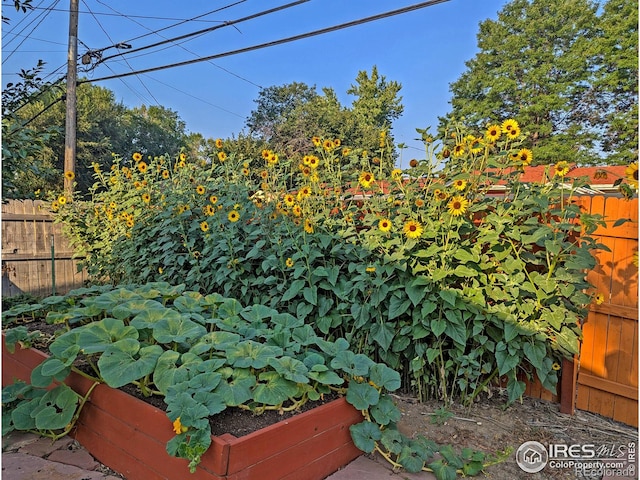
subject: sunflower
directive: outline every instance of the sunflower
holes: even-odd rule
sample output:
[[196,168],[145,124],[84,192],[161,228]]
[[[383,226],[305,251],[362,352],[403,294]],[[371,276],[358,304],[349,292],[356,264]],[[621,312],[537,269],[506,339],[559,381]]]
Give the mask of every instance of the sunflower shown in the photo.
[[446,193],[441,190],[442,189],[436,188],[433,192],[433,196],[438,200],[442,200],[446,199]]
[[391,230],[392,224],[390,220],[388,219],[382,218],[378,223],[378,227],[380,231],[384,232],[388,232]]
[[411,239],[418,238],[422,235],[423,231],[422,225],[418,222],[413,220],[409,220],[404,224],[403,231],[406,237]]
[[163,170],[162,172],[162,176],[164,179],[168,179],[170,175],[169,171],[167,170]]
[[625,171],[625,175],[627,179],[630,184],[637,188],[638,186],[638,163],[636,162],[632,163],[626,167]]
[[351,152],[351,149],[347,147],[346,147],[342,149],[341,153],[343,157],[344,157],[348,156]]
[[425,203],[423,199],[417,198],[414,203],[415,203],[416,207],[421,208],[425,205]]
[[218,201],[218,197],[214,195],[211,195],[209,199],[210,203],[212,204],[216,204]]
[[333,147],[336,148],[341,146],[341,140],[339,139],[334,139],[333,142]]
[[508,119],[504,121],[503,121],[501,126],[502,132],[506,134],[510,132],[514,128],[519,130],[519,125],[517,121],[513,119]]
[[300,200],[309,197],[311,194],[311,187],[309,186],[303,186],[299,191],[297,195],[299,201]]
[[185,153],[180,153],[179,157],[180,161],[186,161],[186,159],[187,157]]
[[376,269],[376,267],[374,266],[369,266],[364,270],[368,273],[375,273]]
[[570,169],[569,165],[567,161],[561,161],[556,164],[554,168],[554,172],[556,176],[564,177],[569,171]]
[[402,170],[397,168],[392,170],[391,175],[392,179],[396,181],[400,181],[402,177]]
[[456,144],[453,149],[453,153],[454,157],[459,157],[465,154],[465,146],[461,144]]
[[453,187],[457,190],[461,191],[465,189],[467,185],[467,181],[463,179],[458,179],[453,182]]
[[137,162],[139,162],[141,161],[143,157],[141,153],[137,152],[135,152],[132,156],[133,160]]
[[233,223],[234,223],[238,221],[240,217],[239,213],[235,210],[231,210],[228,214],[228,220]]
[[319,147],[321,145],[321,141],[319,137],[315,136],[313,137],[312,138],[312,142],[315,147]]
[[59,201],[53,201],[51,205],[51,208],[54,212],[58,210],[60,206],[58,202]]
[[513,126],[506,134],[509,139],[513,140],[517,139],[520,135],[521,131],[519,127],[517,126]]
[[334,148],[334,144],[332,140],[325,140],[323,143],[323,147],[326,151],[330,151]]
[[597,305],[601,305],[605,301],[605,297],[604,294],[600,293],[598,293],[595,297],[595,302]]
[[72,171],[65,171],[64,176],[67,180],[74,180],[75,176],[75,173]]
[[290,208],[295,204],[295,196],[292,194],[286,194],[284,197],[284,201],[286,206]]
[[461,196],[456,196],[451,199],[447,206],[449,213],[453,216],[459,216],[465,213],[469,205],[469,201],[465,198]]
[[223,143],[222,139],[219,138],[215,140],[215,144],[216,148],[221,149],[223,147]]
[[143,202],[148,203],[150,202],[150,194],[148,193],[144,193],[141,198],[142,198]]
[[202,185],[198,185],[196,188],[196,190],[197,194],[202,195],[206,192],[205,187]]
[[131,228],[133,227],[135,223],[133,219],[134,218],[129,218],[128,220],[127,218],[126,225],[127,227]]
[[414,159],[411,159],[409,163],[410,167],[413,168],[417,167],[419,163],[418,164],[418,160]]
[[365,188],[369,188],[371,185],[375,180],[374,176],[372,173],[368,172],[362,172],[359,177],[359,181],[361,185]]
[[293,214],[297,217],[301,217],[302,215],[302,210],[300,206],[298,205],[294,205],[292,209]]
[[213,206],[211,205],[206,205],[203,207],[203,211],[206,216],[212,216],[215,214],[215,210]]
[[532,151],[526,148],[524,148],[518,151],[518,159],[522,164],[526,166],[530,165],[533,159],[533,156]]
[[560,363],[559,365],[557,362],[554,362],[552,365],[552,369],[555,371],[557,371],[561,369]]
[[143,161],[142,161],[138,163],[138,169],[141,173],[145,173],[147,171],[148,167],[148,165]]
[[480,137],[476,137],[473,135],[469,135],[465,137],[465,141],[467,144],[471,153],[475,155],[476,154],[480,153],[482,150],[482,138]]
[[314,232],[314,228],[313,225],[309,219],[305,219],[304,226],[304,228],[305,232],[310,234]]
[[308,159],[308,166],[313,169],[315,169],[319,167],[320,161],[318,157],[316,156],[311,155]]
[[66,204],[67,200],[67,198],[63,195],[61,195],[58,199],[58,204],[61,205],[62,205]]
[[223,151],[219,151],[217,155],[218,159],[220,162],[224,162],[227,158],[227,154]]
[[290,257],[288,257],[285,262],[286,267],[291,268],[294,266],[294,260]]
[[207,222],[206,221],[202,221],[200,224],[200,228],[203,232],[207,232],[209,230],[209,226]]
[[490,125],[487,129],[485,133],[485,138],[487,142],[492,143],[496,142],[499,138],[501,134],[501,129],[499,125]]
[[248,176],[250,172],[248,168],[244,168],[242,169],[242,173],[244,176]]

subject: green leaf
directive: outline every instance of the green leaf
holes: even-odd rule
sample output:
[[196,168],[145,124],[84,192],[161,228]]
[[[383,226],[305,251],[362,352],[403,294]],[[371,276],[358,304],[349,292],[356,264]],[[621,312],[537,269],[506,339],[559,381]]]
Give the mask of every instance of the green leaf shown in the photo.
[[268,364],[274,368],[276,372],[286,379],[296,383],[309,383],[308,370],[304,363],[296,359],[289,357],[283,357],[279,358],[270,358]]
[[367,383],[358,383],[352,380],[349,384],[347,392],[346,400],[358,410],[366,410],[371,406],[377,404],[380,398],[379,391],[375,388]]
[[231,381],[221,382],[217,387],[216,391],[221,394],[227,406],[237,406],[246,402],[253,397],[251,390],[256,384],[256,377],[247,371],[241,374],[242,370],[235,370]]
[[160,343],[166,344],[186,342],[190,340],[201,338],[208,332],[205,327],[185,317],[176,318],[163,318],[153,325],[153,338]]
[[403,446],[403,437],[398,430],[394,429],[383,429],[380,441],[385,448],[390,452],[397,455],[401,453]]
[[64,429],[71,421],[76,411],[79,401],[79,397],[71,388],[64,384],[61,384],[46,393],[40,400],[38,408],[31,413],[35,420],[35,425],[37,429],[44,430],[53,430]]
[[388,320],[391,320],[401,316],[408,310],[412,303],[410,299],[403,296],[396,292],[393,296],[392,294],[389,304]]
[[447,327],[447,323],[445,319],[438,318],[434,318],[431,322],[431,329],[432,331],[436,337],[440,336],[445,331]]
[[305,287],[303,290],[303,295],[306,301],[314,306],[317,305],[318,299],[318,295],[317,288],[315,285],[310,287]]
[[546,356],[546,348],[543,342],[539,342],[533,343],[526,342],[523,346],[523,350],[527,358],[531,364],[533,366],[537,369],[541,369],[543,366],[543,362]]
[[397,460],[407,471],[412,473],[416,473],[421,471],[424,465],[424,461],[421,456],[419,452],[414,448],[408,445],[404,445],[402,448]]
[[331,367],[336,370],[341,370],[353,376],[364,376],[368,375],[369,367],[375,363],[369,358],[362,354],[355,354],[350,351],[341,351],[335,355],[335,357],[331,362]]
[[422,301],[428,292],[429,291],[425,286],[431,283],[428,278],[421,276],[414,279],[410,284],[406,286],[405,290],[411,302],[414,306],[418,306]]
[[382,434],[377,425],[369,421],[365,421],[358,424],[352,425],[349,429],[354,443],[357,448],[366,453],[371,453],[375,448],[375,442],[381,440]]
[[[41,363],[32,370],[30,377],[31,384],[35,387],[46,388],[54,381],[63,381],[69,374],[71,370],[71,366],[68,366],[58,371],[59,362],[61,362],[53,357],[50,358]],[[53,371],[46,366],[49,362],[53,362],[55,374],[47,375],[42,372],[43,368]]]
[[80,348],[84,353],[89,354],[104,352],[109,346],[125,338],[138,339],[138,330],[131,326],[125,326],[124,321],[113,318],[105,318],[105,319],[82,326],[77,329],[79,333],[78,338],[78,344]]
[[438,292],[439,296],[447,303],[455,307],[456,301],[456,299],[458,295],[456,291],[452,290],[442,290]]
[[258,382],[253,391],[253,397],[256,402],[268,405],[279,405],[296,394],[298,390],[297,384],[282,377],[279,373],[271,371],[260,373]]
[[297,279],[292,282],[290,286],[284,294],[282,298],[283,302],[289,301],[297,296],[303,288],[305,284],[305,280]]
[[152,373],[154,370],[158,359],[163,352],[162,346],[157,345],[153,345],[140,348],[140,344],[137,340],[129,338],[122,340],[108,348],[100,357],[98,361],[98,365],[101,374],[106,383],[113,388],[118,388],[141,378]]
[[496,363],[499,370],[498,374],[501,376],[512,370],[516,368],[519,363],[520,359],[517,355],[510,355],[507,350],[496,350],[495,355],[496,359]]
[[340,385],[344,383],[344,379],[339,376],[333,371],[311,371],[307,374],[309,378],[316,381],[321,384],[326,385]]
[[401,384],[400,374],[396,371],[383,364],[379,363],[374,365],[370,368],[369,375],[370,380],[376,385],[389,391],[392,392],[400,388]]
[[256,369],[261,369],[268,365],[269,361],[272,357],[280,357],[283,353],[282,349],[278,347],[264,345],[251,340],[246,340],[225,349],[228,362],[236,368],[246,368],[250,367]]
[[371,407],[370,412],[374,420],[380,425],[387,425],[392,422],[394,423],[400,420],[402,415],[399,409],[391,398],[385,395],[380,398],[377,404]]
[[456,480],[457,477],[456,468],[448,464],[441,459],[433,462],[428,465],[433,471],[434,475],[436,476],[437,480]]
[[385,323],[376,323],[371,326],[371,335],[374,340],[381,346],[384,351],[388,350],[393,340],[395,333],[392,328]]

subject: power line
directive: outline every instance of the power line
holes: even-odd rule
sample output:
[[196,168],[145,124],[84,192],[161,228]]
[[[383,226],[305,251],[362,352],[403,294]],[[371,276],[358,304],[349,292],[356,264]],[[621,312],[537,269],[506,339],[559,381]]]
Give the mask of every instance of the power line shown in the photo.
[[[166,40],[166,38],[159,34],[159,32],[168,28],[171,28],[181,24],[176,24],[156,31],[152,31],[136,20],[130,19],[134,23],[150,31],[150,33],[136,37],[133,39],[126,40],[126,43],[130,43],[137,39],[153,34],[155,34]],[[254,82],[216,64],[212,62],[208,62],[213,66],[239,79],[259,88],[263,87]],[[203,14],[202,14],[192,18],[196,19],[224,9],[242,3],[247,0],[242,0],[237,2]],[[179,43],[175,43],[175,44],[165,48],[170,48],[175,45],[178,46],[188,53],[198,58],[198,54],[188,49]],[[113,11],[119,13],[121,13],[107,5],[105,5]],[[128,18],[127,14],[122,16]],[[99,0],[98,0],[99,3],[104,4]],[[95,65],[90,68],[95,68]],[[153,53],[159,52],[157,51]]]
[[105,61],[122,55],[129,54],[169,43],[172,43],[183,39],[201,35],[205,33],[208,33],[227,26],[231,26],[266,15],[308,2],[309,0],[297,0],[297,1],[277,7],[231,21],[226,21],[223,25],[219,25],[201,30],[158,42],[145,46],[134,49],[130,49],[125,52],[103,58],[97,63],[101,63]]
[[292,42],[324,34],[359,25],[420,9],[430,6],[449,1],[450,0],[430,0],[424,2],[349,22],[317,30],[310,32],[252,46],[186,61],[130,72],[88,80],[81,81],[80,83],[95,82],[114,79],[133,75],[146,73],[193,64],[248,52]]
[[[160,20],[177,21],[181,23],[198,20],[197,21],[205,23],[218,23],[218,20],[199,20],[200,17],[196,17],[188,19],[169,17],[163,17],[139,15],[135,15],[127,14],[126,17],[135,18],[154,20]],[[93,12],[93,15],[119,17],[123,16],[122,14],[116,13],[97,12]],[[55,8],[49,8],[47,10],[69,13],[69,9]],[[225,8],[224,6],[209,13],[201,15],[205,16]],[[47,9],[46,7],[34,7],[33,10]],[[92,12],[84,11],[79,11],[79,14],[89,14]],[[247,0],[240,0],[243,2]]]

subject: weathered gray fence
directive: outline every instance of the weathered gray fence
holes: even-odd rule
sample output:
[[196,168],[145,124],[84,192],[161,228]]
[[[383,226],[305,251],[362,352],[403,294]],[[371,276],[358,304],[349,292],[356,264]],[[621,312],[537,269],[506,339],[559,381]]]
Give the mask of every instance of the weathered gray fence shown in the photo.
[[39,296],[48,296],[54,291],[59,294],[82,286],[87,279],[86,273],[77,271],[78,260],[72,258],[73,252],[62,232],[61,225],[53,223],[53,217],[47,210],[45,202],[28,200],[12,200],[2,205],[2,296],[11,296],[24,292]]

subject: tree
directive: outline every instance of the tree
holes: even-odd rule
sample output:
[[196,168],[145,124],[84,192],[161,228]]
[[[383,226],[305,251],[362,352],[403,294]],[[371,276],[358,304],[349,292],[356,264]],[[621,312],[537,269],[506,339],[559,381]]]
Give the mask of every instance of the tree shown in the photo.
[[554,163],[560,160],[581,163],[597,162],[598,133],[590,125],[589,106],[586,102],[593,77],[596,60],[591,45],[597,34],[597,4],[588,0],[513,0],[500,11],[497,20],[486,20],[480,24],[477,55],[466,63],[467,69],[458,80],[450,84],[452,112],[448,116],[459,119],[464,117],[465,123],[483,129],[490,123],[509,118],[516,118],[528,134],[529,146],[536,149],[535,163]]
[[53,164],[45,157],[46,145],[60,130],[54,125],[47,125],[43,128],[35,128],[33,122],[45,111],[42,107],[32,116],[28,107],[33,103],[43,104],[41,98],[53,95],[59,89],[55,85],[43,82],[39,75],[45,64],[40,60],[37,66],[30,70],[22,70],[20,74],[21,81],[17,83],[8,83],[2,93],[2,201],[13,198],[33,198],[36,190],[45,188],[49,182],[56,182],[56,171]]
[[592,96],[597,107],[593,110],[598,113],[593,118],[593,127],[600,127],[602,137],[601,148],[608,156],[607,163],[630,163],[638,159],[638,0],[609,0],[604,6],[600,24],[600,32],[594,44],[594,50],[599,54]]

